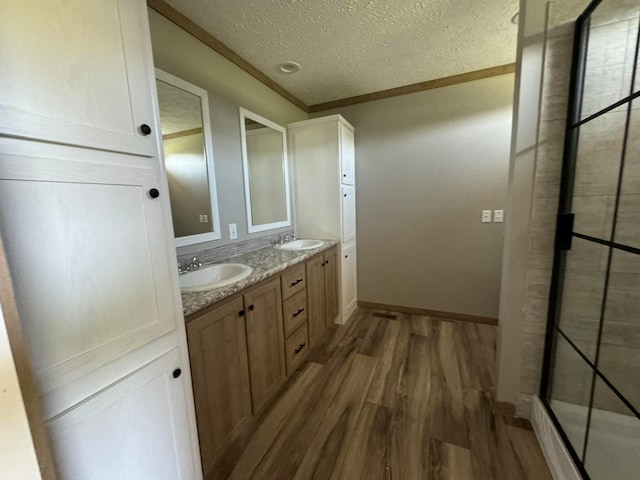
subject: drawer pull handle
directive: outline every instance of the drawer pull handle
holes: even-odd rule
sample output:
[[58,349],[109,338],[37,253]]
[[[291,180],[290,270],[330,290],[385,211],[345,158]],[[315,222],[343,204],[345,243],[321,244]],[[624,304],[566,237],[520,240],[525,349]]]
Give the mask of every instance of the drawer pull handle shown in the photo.
[[304,310],[305,309],[299,309],[296,313],[292,314],[293,319],[295,317],[296,317],[301,314]]
[[294,282],[292,282],[290,286],[292,287],[302,282],[303,280],[304,279],[299,279]]
[[298,348],[294,350],[294,354],[298,354],[306,345],[306,343],[301,343],[303,344],[300,344]]

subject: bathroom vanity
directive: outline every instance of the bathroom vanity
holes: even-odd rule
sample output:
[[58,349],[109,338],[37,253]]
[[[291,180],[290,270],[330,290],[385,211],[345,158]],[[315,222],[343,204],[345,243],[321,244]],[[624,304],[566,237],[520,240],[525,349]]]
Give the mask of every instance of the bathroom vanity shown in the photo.
[[268,247],[233,258],[234,262],[250,265],[253,270],[251,275],[242,281],[219,288],[200,292],[183,292],[183,298],[202,462],[205,476],[215,471],[218,463],[224,461],[225,451],[243,440],[241,435],[250,427],[252,419],[278,391],[288,377],[301,365],[309,350],[318,344],[338,313],[337,241],[326,241],[323,246],[312,250],[290,251]]

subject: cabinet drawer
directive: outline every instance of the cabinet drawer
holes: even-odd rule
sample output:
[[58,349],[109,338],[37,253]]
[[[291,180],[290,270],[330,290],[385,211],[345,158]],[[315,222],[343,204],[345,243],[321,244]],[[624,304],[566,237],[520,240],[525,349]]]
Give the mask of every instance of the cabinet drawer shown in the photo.
[[282,287],[282,296],[283,300],[289,298],[306,287],[305,265],[301,264],[286,271],[281,275]]
[[287,375],[290,375],[299,365],[303,361],[307,354],[309,349],[308,334],[308,325],[306,321],[287,339],[285,348],[286,354],[286,363]]
[[284,333],[285,338],[286,338],[295,331],[298,326],[307,321],[307,298],[306,291],[304,290],[294,295],[283,303],[283,311]]

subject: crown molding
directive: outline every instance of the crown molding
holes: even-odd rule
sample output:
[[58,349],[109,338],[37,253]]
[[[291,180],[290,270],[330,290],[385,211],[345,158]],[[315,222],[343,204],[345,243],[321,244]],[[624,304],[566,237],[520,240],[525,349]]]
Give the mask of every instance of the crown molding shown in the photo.
[[307,113],[314,113],[387,98],[443,87],[508,74],[515,72],[516,63],[508,64],[474,71],[408,85],[341,99],[312,105],[308,105],[281,86],[223,43],[163,0],[147,0],[147,5],[152,9],[190,34],[283,97]]

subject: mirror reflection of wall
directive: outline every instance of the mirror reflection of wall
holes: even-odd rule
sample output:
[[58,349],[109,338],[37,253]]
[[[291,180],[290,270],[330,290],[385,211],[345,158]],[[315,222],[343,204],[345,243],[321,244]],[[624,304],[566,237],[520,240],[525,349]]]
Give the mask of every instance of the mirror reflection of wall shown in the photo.
[[169,186],[173,222],[177,247],[221,238],[220,231],[209,122],[207,93],[198,87],[160,70],[156,69],[158,97],[165,163]]
[[245,176],[245,193],[246,197],[249,232],[256,232],[290,225],[288,170],[286,151],[286,129],[272,122],[244,109],[240,108],[243,144],[243,164]]

